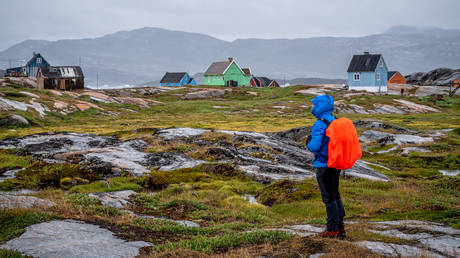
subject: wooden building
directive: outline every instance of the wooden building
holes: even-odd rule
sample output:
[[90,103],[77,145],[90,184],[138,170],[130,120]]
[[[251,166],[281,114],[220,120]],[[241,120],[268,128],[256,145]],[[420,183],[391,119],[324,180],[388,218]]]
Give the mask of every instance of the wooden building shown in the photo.
[[195,79],[190,77],[188,73],[184,72],[166,72],[166,73],[163,77],[160,82],[160,86],[180,86],[189,85],[194,86],[197,84],[196,83]]
[[389,71],[388,74],[388,84],[407,84],[407,82],[405,78],[400,72],[396,71]]
[[252,77],[251,82],[251,86],[254,87],[280,87],[279,83],[275,80],[270,79],[266,77]]
[[82,89],[84,88],[84,76],[81,67],[77,66],[57,66],[53,67],[43,67],[38,70],[37,77],[37,88],[41,89],[71,90]]
[[249,86],[251,79],[251,70],[248,68],[241,68],[236,62],[233,58],[228,58],[228,61],[216,62],[212,63],[209,67],[204,74],[204,84],[214,86]]
[[36,77],[39,69],[43,67],[50,67],[50,65],[43,57],[40,53],[35,53],[34,51],[33,56],[30,60],[29,60],[25,66],[19,67],[10,68],[6,70],[6,76],[17,77]]
[[348,75],[348,86],[349,90],[363,90],[371,92],[387,92],[388,78],[387,80],[388,73],[388,69],[384,59],[381,54],[371,54],[365,51],[363,55],[354,55],[350,63],[347,71]]

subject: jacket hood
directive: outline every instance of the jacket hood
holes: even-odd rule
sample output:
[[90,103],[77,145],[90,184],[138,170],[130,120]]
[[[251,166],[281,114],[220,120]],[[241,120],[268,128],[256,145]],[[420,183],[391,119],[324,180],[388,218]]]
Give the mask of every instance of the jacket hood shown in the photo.
[[328,95],[322,95],[316,97],[311,101],[314,105],[313,110],[312,108],[312,113],[315,117],[319,119],[323,117],[324,115],[332,113],[334,109],[334,101],[332,97]]

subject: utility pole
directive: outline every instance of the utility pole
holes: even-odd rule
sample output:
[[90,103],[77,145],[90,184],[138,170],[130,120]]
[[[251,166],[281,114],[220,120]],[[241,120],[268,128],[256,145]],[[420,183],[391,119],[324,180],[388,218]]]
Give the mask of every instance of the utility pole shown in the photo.
[[99,75],[97,71],[97,89],[99,89],[98,84],[99,86]]
[[79,58],[79,65],[81,68],[81,55]]

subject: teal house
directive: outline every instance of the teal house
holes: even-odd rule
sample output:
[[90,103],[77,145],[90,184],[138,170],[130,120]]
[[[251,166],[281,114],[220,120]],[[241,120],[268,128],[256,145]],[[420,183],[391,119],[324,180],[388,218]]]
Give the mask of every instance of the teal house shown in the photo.
[[21,67],[10,68],[6,70],[6,75],[9,76],[30,77],[36,77],[39,69],[43,67],[50,67],[50,65],[43,57],[40,53],[35,53],[34,51],[33,56],[30,60],[29,60],[25,66]]
[[350,63],[347,71],[348,73],[348,90],[363,90],[371,92],[387,92],[388,88],[388,68],[382,55],[380,54],[371,54],[365,51],[363,55],[354,55]]
[[250,68],[241,68],[236,62],[233,58],[228,58],[228,61],[215,62],[211,64],[204,74],[204,84],[212,86],[250,86],[252,76]]
[[171,72],[166,72],[166,73],[163,77],[160,82],[160,86],[177,86],[192,85],[192,86],[196,85],[196,82],[193,77],[192,79],[187,72],[175,72],[169,73]]

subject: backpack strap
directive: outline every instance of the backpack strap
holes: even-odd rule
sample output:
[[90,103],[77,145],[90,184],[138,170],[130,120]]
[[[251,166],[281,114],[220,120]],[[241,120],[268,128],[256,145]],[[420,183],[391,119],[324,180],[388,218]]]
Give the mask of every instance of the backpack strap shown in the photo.
[[327,123],[326,124],[329,128],[330,122],[329,121],[323,118],[322,118],[318,120],[325,122],[323,123]]

